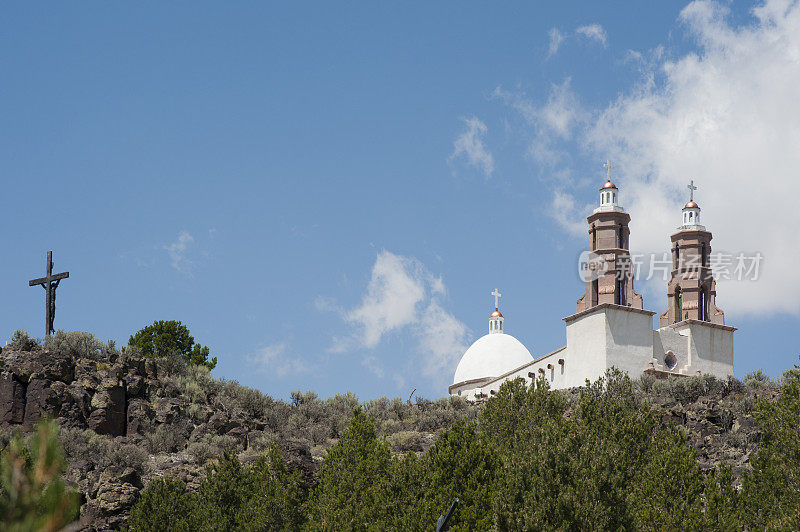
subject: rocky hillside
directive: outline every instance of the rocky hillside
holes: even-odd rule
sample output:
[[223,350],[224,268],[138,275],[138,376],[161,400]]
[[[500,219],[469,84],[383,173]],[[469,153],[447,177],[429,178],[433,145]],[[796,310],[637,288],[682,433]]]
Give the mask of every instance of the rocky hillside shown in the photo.
[[[236,383],[212,378],[206,368],[185,365],[178,359],[150,359],[84,343],[46,349],[32,342],[5,347],[0,355],[0,443],[5,445],[15,430],[29,431],[41,416],[55,417],[61,428],[61,437],[69,463],[66,479],[83,495],[81,526],[88,531],[122,527],[143,487],[154,478],[172,475],[196,486],[205,471],[205,464],[226,449],[236,450],[241,461],[248,464],[273,443],[279,446],[291,467],[300,469],[308,486],[314,483],[316,467],[350,421],[359,399],[348,393],[321,401],[314,393],[294,393],[291,402],[276,400]],[[775,397],[779,389],[769,384],[746,386],[733,380],[723,382],[712,378],[694,378],[671,381],[639,380],[637,392],[661,414],[665,422],[683,425],[695,446],[702,466],[710,468],[719,462],[729,463],[737,474],[744,470],[761,437],[751,412],[756,396]],[[407,402],[382,398],[361,405],[374,419],[395,452],[424,452],[435,440],[438,432],[460,419],[475,419],[481,407],[456,398]],[[567,398],[576,398],[579,390],[570,390]]]

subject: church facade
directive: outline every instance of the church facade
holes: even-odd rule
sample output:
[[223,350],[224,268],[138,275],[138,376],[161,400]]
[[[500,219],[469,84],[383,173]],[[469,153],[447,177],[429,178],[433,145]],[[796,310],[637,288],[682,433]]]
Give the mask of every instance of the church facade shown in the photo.
[[677,375],[686,376],[708,374],[723,378],[733,375],[733,334],[736,328],[724,324],[724,313],[716,305],[716,287],[710,265],[712,235],[700,222],[700,206],[693,200],[694,185],[690,184],[690,199],[681,212],[681,224],[671,236],[672,269],[667,286],[668,309],[659,316],[659,328],[653,329],[654,312],[644,309],[642,296],[634,290],[634,274],[629,248],[629,216],[619,203],[619,189],[608,179],[600,190],[600,204],[588,217],[589,251],[585,253],[585,292],[577,301],[576,312],[564,318],[567,344],[536,358],[515,338],[505,332],[504,318],[499,310],[499,292],[495,288],[495,308],[489,319],[489,333],[478,340],[465,352],[457,367],[449,393],[473,400],[482,400],[496,393],[504,381],[521,378],[529,383],[538,378],[546,378],[552,390],[585,385],[586,379],[595,380],[612,367],[625,371],[634,379],[647,372],[658,376]]

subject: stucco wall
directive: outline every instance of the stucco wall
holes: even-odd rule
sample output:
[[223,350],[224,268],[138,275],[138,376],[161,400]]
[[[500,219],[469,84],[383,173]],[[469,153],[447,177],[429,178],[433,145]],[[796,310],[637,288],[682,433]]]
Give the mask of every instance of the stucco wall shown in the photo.
[[563,383],[564,387],[584,386],[586,378],[593,380],[605,373],[605,355],[607,338],[606,319],[605,309],[586,314],[566,323],[566,334],[567,346],[565,356],[565,374]]
[[609,368],[613,366],[628,373],[632,378],[637,378],[643,370],[647,368],[653,356],[653,340],[652,315],[611,307],[604,309],[606,317],[606,348],[605,367]]
[[699,370],[703,374],[711,374],[723,379],[729,375],[733,377],[733,328],[724,328],[701,322],[688,322],[688,323],[674,327],[677,332],[687,335],[691,352],[691,363],[690,370],[692,374]]

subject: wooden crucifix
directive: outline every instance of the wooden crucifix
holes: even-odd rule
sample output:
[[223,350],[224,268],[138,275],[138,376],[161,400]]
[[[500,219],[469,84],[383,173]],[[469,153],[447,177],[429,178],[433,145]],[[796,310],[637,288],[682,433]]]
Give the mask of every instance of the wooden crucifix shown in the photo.
[[61,280],[69,277],[69,272],[65,272],[53,274],[52,250],[47,252],[46,273],[46,277],[35,279],[29,281],[29,286],[41,285],[46,290],[46,335],[48,336],[55,331],[54,327],[56,290]]

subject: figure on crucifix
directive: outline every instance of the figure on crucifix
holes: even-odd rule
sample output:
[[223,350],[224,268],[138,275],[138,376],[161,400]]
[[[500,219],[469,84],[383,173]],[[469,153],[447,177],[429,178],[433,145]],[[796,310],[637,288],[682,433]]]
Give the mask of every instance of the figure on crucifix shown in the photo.
[[46,335],[48,336],[55,331],[54,327],[56,290],[61,280],[69,277],[69,272],[64,272],[57,274],[52,274],[53,270],[52,251],[48,251],[47,255],[46,270],[46,277],[35,279],[29,281],[29,286],[41,285],[46,290]]

